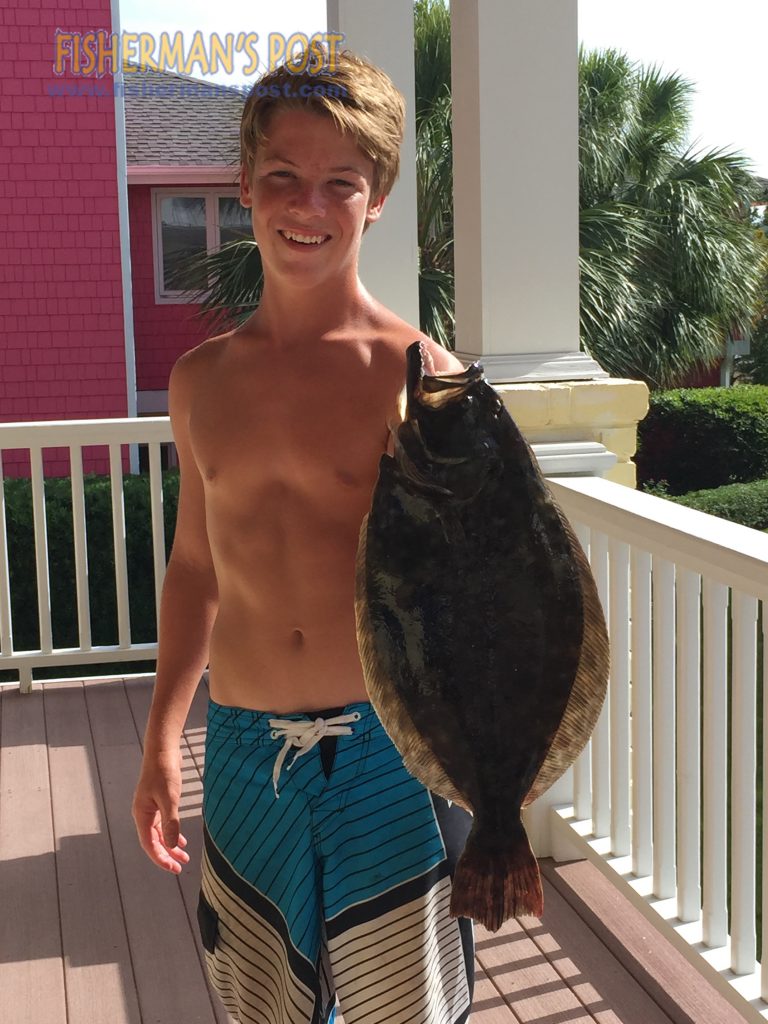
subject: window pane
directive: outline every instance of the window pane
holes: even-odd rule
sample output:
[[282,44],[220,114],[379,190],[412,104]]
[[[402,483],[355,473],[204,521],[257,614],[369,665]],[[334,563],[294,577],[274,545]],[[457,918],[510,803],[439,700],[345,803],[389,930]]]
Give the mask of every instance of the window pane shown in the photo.
[[174,196],[163,198],[161,202],[161,220],[163,263],[163,287],[175,290],[182,290],[206,287],[207,281],[202,268],[192,270],[184,274],[183,282],[170,278],[178,261],[196,254],[205,254],[207,250],[206,235],[205,201],[203,197]]
[[220,245],[245,238],[253,241],[253,235],[251,221],[251,211],[241,206],[239,199],[232,197],[219,197],[218,203],[220,236]]

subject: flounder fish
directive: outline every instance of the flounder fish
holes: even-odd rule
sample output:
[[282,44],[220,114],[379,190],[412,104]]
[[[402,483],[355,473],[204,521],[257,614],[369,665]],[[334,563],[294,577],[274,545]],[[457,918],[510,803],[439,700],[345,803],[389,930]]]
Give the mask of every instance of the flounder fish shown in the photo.
[[362,523],[358,550],[355,605],[359,653],[371,702],[408,768],[427,788],[469,810],[474,821],[454,875],[451,908],[453,916],[472,917],[494,932],[509,917],[543,913],[540,872],[521,819],[521,809],[542,794],[575,760],[595,726],[606,692],[609,658],[605,621],[587,558],[540,472],[533,453],[477,362],[457,374],[427,375],[419,342],[407,349],[406,411],[394,433],[394,455],[382,456],[370,511]]

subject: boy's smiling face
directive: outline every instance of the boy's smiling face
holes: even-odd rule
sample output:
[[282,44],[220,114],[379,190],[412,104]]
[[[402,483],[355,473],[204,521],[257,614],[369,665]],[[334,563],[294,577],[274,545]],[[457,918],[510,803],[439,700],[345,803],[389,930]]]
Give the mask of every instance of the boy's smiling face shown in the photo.
[[371,196],[374,172],[373,163],[359,148],[353,138],[340,132],[330,118],[305,110],[285,109],[274,114],[270,122],[265,143],[257,151],[250,181],[245,170],[241,169],[241,203],[252,210],[252,224],[266,273],[289,277],[293,283],[313,286],[356,270],[361,236],[366,225],[378,219],[385,199]]

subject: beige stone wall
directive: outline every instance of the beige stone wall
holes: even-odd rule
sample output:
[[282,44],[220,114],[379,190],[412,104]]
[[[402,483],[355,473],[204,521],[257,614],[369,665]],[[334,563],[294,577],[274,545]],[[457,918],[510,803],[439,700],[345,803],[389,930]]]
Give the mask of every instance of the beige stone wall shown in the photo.
[[637,426],[647,413],[649,390],[643,382],[607,378],[602,380],[541,383],[501,384],[495,386],[510,413],[531,444],[560,441],[597,441],[617,456],[618,461],[605,478],[634,488],[636,481],[635,464],[631,461],[636,449]]

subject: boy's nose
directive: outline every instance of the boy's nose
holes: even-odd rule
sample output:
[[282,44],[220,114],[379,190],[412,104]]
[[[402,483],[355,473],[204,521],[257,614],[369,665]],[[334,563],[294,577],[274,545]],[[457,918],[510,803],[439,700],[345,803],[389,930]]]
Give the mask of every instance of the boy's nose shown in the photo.
[[304,185],[296,188],[292,193],[290,207],[291,212],[295,212],[305,214],[324,214],[325,210],[325,201],[320,187],[309,185]]

